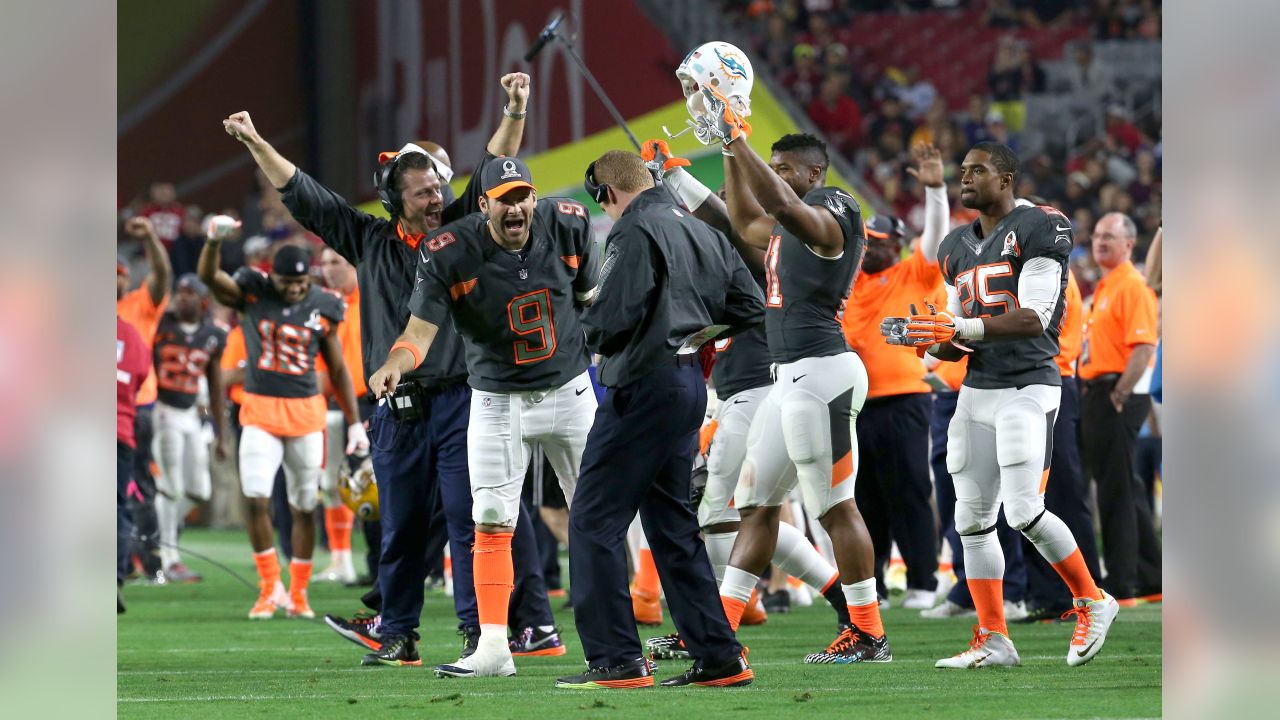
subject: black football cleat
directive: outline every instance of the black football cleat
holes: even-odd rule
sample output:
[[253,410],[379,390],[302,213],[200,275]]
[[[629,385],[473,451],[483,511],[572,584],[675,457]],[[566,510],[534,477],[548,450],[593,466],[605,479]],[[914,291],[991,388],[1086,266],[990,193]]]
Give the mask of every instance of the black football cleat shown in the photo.
[[477,626],[467,626],[458,631],[458,635],[463,637],[464,643],[461,651],[459,655],[460,660],[469,657],[475,653],[478,647],[480,635],[480,628]]
[[644,658],[637,659],[611,668],[592,668],[583,674],[558,678],[556,682],[556,689],[626,689],[649,688],[654,686],[653,672],[657,669],[652,662]]
[[785,590],[774,592],[766,592],[762,600],[765,610],[771,614],[785,614],[791,612],[791,600],[790,591]]
[[873,637],[851,626],[843,628],[840,634],[824,651],[807,655],[803,661],[808,664],[830,664],[879,663],[892,661],[892,655],[886,636]]
[[705,666],[702,660],[696,661],[692,667],[681,675],[666,679],[660,682],[661,687],[681,687],[691,685],[706,687],[739,687],[751,684],[754,678],[754,674],[747,661],[748,649],[744,647],[739,655],[731,661],[714,666]]
[[535,627],[526,627],[520,633],[509,639],[509,648],[513,656],[561,656],[567,653],[557,628],[545,630]]
[[361,662],[362,666],[377,666],[381,665],[394,666],[421,666],[422,662],[416,647],[416,643],[413,637],[408,635],[383,636],[381,649],[376,652],[365,655]]
[[382,639],[377,629],[380,618],[379,614],[361,611],[349,620],[333,614],[326,614],[325,623],[342,637],[362,647],[375,652],[382,648]]

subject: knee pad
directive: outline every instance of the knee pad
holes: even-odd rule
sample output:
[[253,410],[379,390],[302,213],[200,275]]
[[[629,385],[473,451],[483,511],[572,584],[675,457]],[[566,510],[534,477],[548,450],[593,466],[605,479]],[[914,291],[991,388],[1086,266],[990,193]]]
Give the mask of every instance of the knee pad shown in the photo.
[[1045,430],[1045,416],[1031,399],[1019,399],[998,411],[995,421],[997,461],[1001,467],[1009,467],[1043,459],[1043,453],[1046,445]]
[[969,423],[962,418],[953,418],[947,427],[946,468],[948,472],[953,475],[961,472],[967,467],[970,458],[969,441]]
[[1003,503],[1006,520],[1011,527],[1020,531],[1027,529],[1046,511],[1042,495],[1029,493],[1020,493],[1016,496],[1005,498]]
[[514,494],[514,498],[507,497],[496,488],[476,488],[473,493],[472,506],[472,516],[474,523],[479,524],[514,527],[517,518],[519,498],[519,487]]
[[957,533],[962,536],[975,534],[992,527],[995,523],[998,511],[982,508],[980,502],[972,500],[957,500],[955,507],[954,521]]
[[781,415],[784,439],[788,455],[796,465],[813,464],[831,455],[831,427],[826,405],[814,399],[807,399],[784,400],[781,409]]
[[287,492],[289,505],[304,513],[309,513],[315,510],[319,502],[318,483],[300,480],[293,487],[289,487]]

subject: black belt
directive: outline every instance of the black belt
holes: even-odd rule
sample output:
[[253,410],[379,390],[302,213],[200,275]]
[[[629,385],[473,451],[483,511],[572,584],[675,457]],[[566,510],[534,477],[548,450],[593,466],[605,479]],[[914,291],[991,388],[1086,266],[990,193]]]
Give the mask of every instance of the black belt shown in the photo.
[[682,354],[678,354],[674,356],[675,364],[678,366],[692,366],[698,364],[698,353],[686,353]]
[[1115,384],[1120,378],[1122,373],[1108,373],[1093,378],[1081,380],[1085,386],[1090,387],[1106,384]]

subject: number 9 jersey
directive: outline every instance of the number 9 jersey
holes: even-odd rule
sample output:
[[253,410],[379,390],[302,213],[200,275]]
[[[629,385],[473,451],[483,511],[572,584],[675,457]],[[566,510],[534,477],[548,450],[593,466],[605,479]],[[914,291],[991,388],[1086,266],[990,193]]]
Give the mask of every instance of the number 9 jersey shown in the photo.
[[237,271],[234,278],[244,294],[244,332],[247,354],[245,389],[247,393],[277,398],[308,398],[320,394],[314,366],[322,341],[345,317],[345,304],[341,298],[312,284],[301,301],[288,306],[281,298],[268,276],[257,270],[246,267]]
[[419,246],[418,274],[408,310],[415,316],[439,326],[451,319],[465,343],[470,386],[477,390],[499,393],[560,387],[585,371],[590,362],[578,309],[594,297],[598,274],[594,257],[594,241],[587,212],[580,202],[563,198],[544,198],[537,201],[526,246],[519,252],[506,251],[493,240],[484,215],[477,212],[439,229]]

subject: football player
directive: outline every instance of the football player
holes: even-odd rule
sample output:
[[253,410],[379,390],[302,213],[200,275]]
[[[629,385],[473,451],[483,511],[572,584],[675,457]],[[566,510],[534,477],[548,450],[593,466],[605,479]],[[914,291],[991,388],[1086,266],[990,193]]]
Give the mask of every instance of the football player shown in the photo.
[[823,651],[805,657],[807,663],[889,662],[892,655],[881,620],[875,583],[872,543],[854,498],[857,449],[855,422],[869,386],[865,367],[845,341],[839,322],[866,246],[859,204],[848,192],[825,184],[828,162],[825,144],[809,134],[787,134],[774,143],[767,165],[744,140],[751,128],[714,83],[701,84],[709,129],[723,146],[728,211],[736,232],[750,245],[765,250],[766,336],[775,367],[775,382],[749,426],[746,456],[734,500],[744,519],[721,584],[722,601],[734,626],[776,547],[781,502],[798,483],[805,508],[831,537],[842,590],[853,622]]
[[[589,216],[583,204],[564,198],[538,198],[529,169],[520,159],[512,157],[494,160],[481,169],[481,211],[432,232],[420,247],[416,286],[409,305],[412,316],[384,363],[369,380],[370,390],[379,397],[393,394],[402,376],[422,364],[441,325],[450,320],[464,339],[472,394],[467,438],[475,533],[474,579],[481,633],[475,654],[436,668],[437,676],[474,677],[516,674],[506,635],[508,607],[513,581],[511,547],[531,445],[538,442],[555,470],[566,498],[571,502],[584,447],[597,404],[587,371],[589,358],[578,311],[595,297],[597,274]],[[548,635],[556,630],[549,626],[537,630]]]
[[1060,404],[1061,376],[1056,364],[1072,240],[1071,222],[1059,211],[1047,206],[1017,207],[1014,196],[1019,158],[1006,145],[983,141],[969,150],[961,166],[961,203],[980,212],[978,219],[947,234],[938,251],[948,304],[942,311],[929,305],[907,318],[886,318],[882,330],[890,344],[910,345],[944,360],[957,360],[968,352],[969,366],[948,431],[947,469],[953,477],[956,492],[955,525],[962,542],[965,567],[979,622],[969,649],[935,663],[941,669],[1020,665],[1020,658],[1008,635],[1003,600],[1004,557],[994,532],[997,514],[1002,505],[1009,525],[1022,532],[1065,581],[1073,596],[1076,624],[1067,655],[1068,666],[1084,665],[1100,651],[1119,608],[1114,598],[1098,588],[1067,525],[1043,506],[1054,420]]
[[[241,487],[249,502],[248,530],[260,579],[260,594],[249,614],[250,619],[269,619],[283,606],[290,617],[314,618],[307,596],[315,537],[314,515],[324,454],[325,404],[318,385],[314,364],[317,354],[323,356],[348,425],[346,454],[367,451],[369,443],[357,410],[353,388],[335,329],[345,316],[342,300],[310,283],[308,251],[293,245],[283,245],[274,255],[270,276],[252,268],[241,268],[234,277],[219,269],[222,235],[211,226],[199,263],[199,273],[218,301],[243,313],[247,359],[239,460]],[[274,476],[283,462],[288,498],[293,521],[289,592],[282,585],[268,512]]]
[[196,503],[208,500],[211,494],[207,446],[197,405],[201,380],[206,380],[210,412],[216,435],[215,453],[220,460],[225,457],[228,436],[220,359],[226,340],[226,332],[207,319],[208,287],[193,274],[185,274],[178,279],[171,310],[161,318],[154,344],[154,361],[159,395],[154,412],[154,450],[161,472],[157,480],[156,510],[158,520],[161,560],[169,582],[197,582],[202,578],[182,564],[177,546],[178,530],[183,518]]

